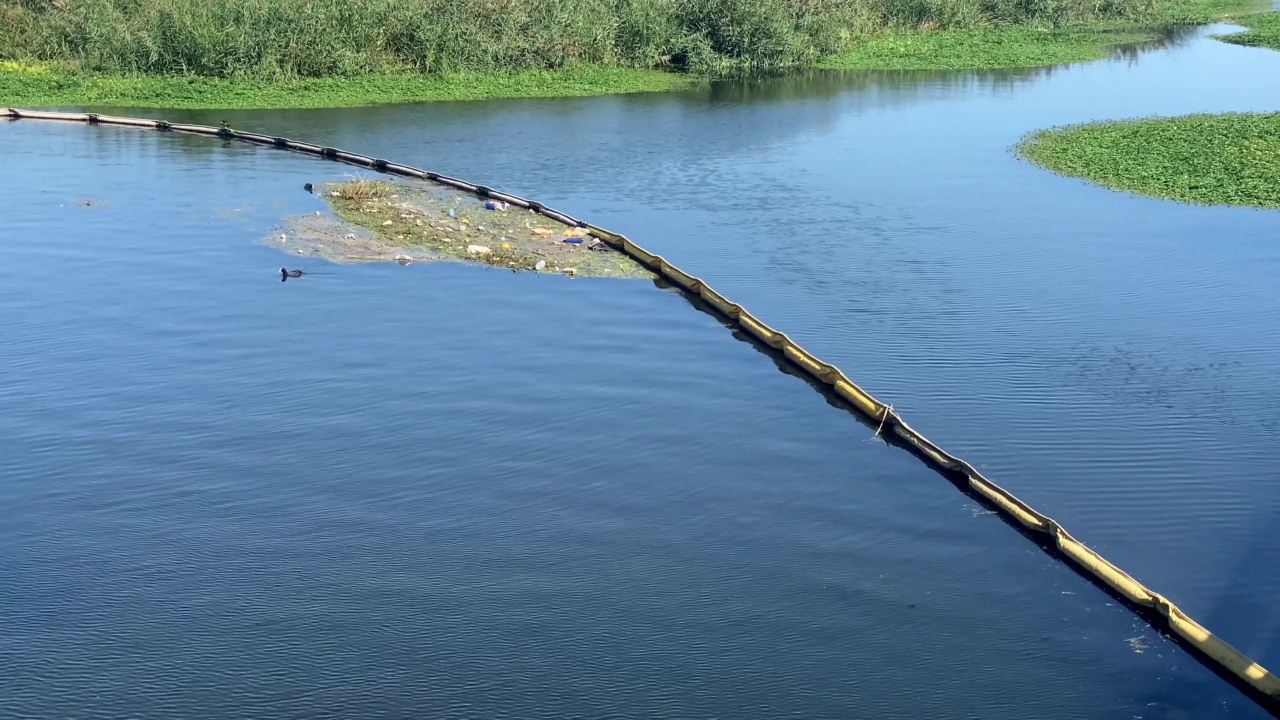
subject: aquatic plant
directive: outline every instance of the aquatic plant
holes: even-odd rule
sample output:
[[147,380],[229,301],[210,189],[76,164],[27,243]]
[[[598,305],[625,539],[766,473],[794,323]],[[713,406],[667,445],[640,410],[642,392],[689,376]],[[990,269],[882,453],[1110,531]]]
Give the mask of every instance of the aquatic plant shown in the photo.
[[1158,40],[1156,33],[1136,30],[1112,31],[1081,29],[1038,29],[1015,25],[995,28],[942,30],[933,32],[892,32],[875,35],[856,44],[848,51],[823,59],[818,66],[835,69],[920,69],[1021,68],[1053,65],[1099,59],[1120,45]]
[[581,229],[565,226],[527,209],[486,200],[439,185],[409,181],[394,182],[361,176],[348,181],[321,185],[319,195],[327,201],[335,214],[300,215],[287,219],[287,230],[264,241],[296,255],[324,257],[337,262],[383,261],[409,262],[450,260],[481,264],[513,270],[615,278],[653,277],[642,266]]
[[395,193],[397,185],[393,181],[376,179],[365,176],[359,176],[339,185],[333,185],[329,191],[334,198],[340,198],[346,201],[360,203],[388,197]]
[[1263,14],[1248,16],[1235,21],[1249,29],[1245,32],[1214,36],[1225,42],[1239,45],[1270,48],[1276,50],[1280,50],[1280,12],[1272,12]]
[[1216,115],[1193,115],[1180,117],[1101,122],[1042,130],[1027,137],[1016,147],[1019,154],[1037,164],[1060,173],[1085,178],[1109,188],[1197,204],[1220,204],[1280,208],[1280,113],[1231,113]]

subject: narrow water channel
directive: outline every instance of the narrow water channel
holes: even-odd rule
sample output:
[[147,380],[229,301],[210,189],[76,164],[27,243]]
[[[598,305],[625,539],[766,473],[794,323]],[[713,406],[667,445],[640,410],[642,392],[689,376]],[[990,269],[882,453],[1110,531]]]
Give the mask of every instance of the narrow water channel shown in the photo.
[[[573,280],[445,264],[323,266],[297,282],[279,283],[280,252],[257,244],[286,215],[321,208],[301,183],[340,178],[353,170],[277,152],[155,133],[22,122],[1,127],[4,260],[0,265],[0,546],[0,717],[793,717],[1170,718],[1262,717],[1262,712],[1142,622],[901,451],[896,450],[676,295],[643,281]],[[134,111],[322,141],[520,192],[627,234],[702,276],[893,404],[914,425],[1044,511],[1263,664],[1280,668],[1280,470],[1273,452],[1280,430],[1274,387],[1280,365],[1280,212],[1181,206],[1107,191],[1025,165],[1007,151],[1026,131],[1072,121],[1205,111],[1278,109],[1280,54],[1212,42],[1204,30],[1138,53],[1071,67],[985,73],[822,73],[662,95],[268,112]]]

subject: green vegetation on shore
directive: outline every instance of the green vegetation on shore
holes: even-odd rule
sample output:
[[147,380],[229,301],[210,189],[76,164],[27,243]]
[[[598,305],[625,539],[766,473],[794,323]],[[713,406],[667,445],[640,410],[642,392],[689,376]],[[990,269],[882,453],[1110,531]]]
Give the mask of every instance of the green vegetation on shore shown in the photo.
[[1130,13],[1119,19],[1054,24],[1030,19],[1024,22],[923,31],[918,29],[895,29],[871,35],[853,44],[845,51],[825,58],[818,63],[819,67],[838,69],[895,69],[928,70],[1036,67],[1094,60],[1105,57],[1118,46],[1159,40],[1163,29],[1175,26],[1204,23],[1231,18],[1249,17],[1270,7],[1269,0],[1173,0],[1136,14]]
[[1170,24],[1206,21],[1258,10],[1262,0],[761,0],[359,0],[0,0],[0,104],[263,108],[339,106],[412,101],[599,94],[671,89],[720,72],[794,67],[944,69],[1040,66],[1098,58],[1117,45],[1157,38],[1154,28]]
[[896,31],[873,36],[846,52],[824,59],[818,66],[833,69],[906,69],[915,70],[1035,67],[1100,59],[1118,45],[1157,40],[1155,33],[1136,30],[1043,29],[1021,26],[996,28],[929,31]]
[[1202,24],[1206,23],[1239,18],[1268,11],[1275,5],[1271,0],[1174,0],[1166,3],[1157,3],[1151,14],[1157,24],[1178,25]]
[[1236,19],[1235,22],[1248,28],[1247,32],[1214,36],[1219,40],[1229,43],[1246,46],[1261,47],[1280,50],[1280,12],[1269,13],[1247,16]]
[[120,75],[67,72],[55,66],[29,66],[0,62],[0,104],[34,107],[80,106],[153,107],[193,109],[222,108],[308,108],[347,107],[385,103],[531,97],[562,97],[672,90],[690,85],[696,79],[690,75],[631,68],[581,67],[499,73],[374,75],[355,77],[304,78],[274,82],[253,82],[195,76],[147,75]]
[[0,60],[69,62],[83,72],[181,74],[274,81],[298,78],[382,74],[506,71],[588,65],[696,70],[765,69],[807,65],[847,49],[861,38],[886,29],[934,30],[1029,24],[1057,27],[1073,23],[1139,19],[1153,14],[1152,9],[1196,0],[725,0],[302,0],[0,0]]
[[1280,114],[1229,113],[1223,114],[1102,122],[1043,130],[1026,137],[1016,149],[1024,157],[1055,172],[1085,178],[1111,189],[1199,204],[1217,204],[1280,208]]
[[[1280,112],[1203,114],[1180,117],[1098,122],[1048,129],[1029,134],[1015,149],[1023,157],[1054,172],[1084,178],[1110,189],[1190,203],[1280,208]],[[1214,2],[1214,12],[1248,28],[1247,32],[1215,37],[1225,42],[1280,50],[1280,12],[1259,12],[1256,4],[1224,9]],[[1216,15],[1208,18],[1200,12],[1208,8],[1208,0],[1194,0],[1172,9],[1193,20],[1222,19]]]

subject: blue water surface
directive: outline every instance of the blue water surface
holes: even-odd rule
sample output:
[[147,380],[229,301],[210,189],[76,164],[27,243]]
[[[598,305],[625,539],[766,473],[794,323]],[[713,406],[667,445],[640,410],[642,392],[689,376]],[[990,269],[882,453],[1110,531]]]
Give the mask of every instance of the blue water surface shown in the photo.
[[[571,279],[450,264],[328,266],[257,244],[288,216],[324,208],[301,184],[342,178],[355,170],[277,151],[143,131],[19,121],[1,127],[0,310],[0,718],[502,717],[823,718],[1259,718],[1263,711],[1116,602],[933,473],[673,292],[646,281]],[[1019,162],[1008,150],[1027,131],[1064,122],[1201,111],[1278,109],[1280,54],[1214,42],[1202,30],[1154,49],[1075,67],[982,73],[823,73],[661,95],[230,113],[137,110],[134,114],[232,125],[371,153],[529,195],[624,233],[701,276],[848,373],[946,448],[968,459],[1265,665],[1280,667],[1280,474],[1272,450],[1280,432],[1274,389],[1280,358],[1280,212],[1183,205],[1108,191]],[[277,267],[301,261],[312,274],[281,284]]]

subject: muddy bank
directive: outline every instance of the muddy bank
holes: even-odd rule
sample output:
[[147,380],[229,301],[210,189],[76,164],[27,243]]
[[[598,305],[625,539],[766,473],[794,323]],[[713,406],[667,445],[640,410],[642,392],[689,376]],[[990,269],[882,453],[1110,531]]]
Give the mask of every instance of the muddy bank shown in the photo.
[[628,278],[653,277],[644,267],[578,228],[566,226],[531,211],[479,198],[434,184],[363,179],[317,186],[315,192],[329,204],[330,212],[287,217],[284,228],[266,241],[294,255],[319,257],[338,262],[396,261],[401,263],[450,260],[475,263],[516,270],[587,276]]

